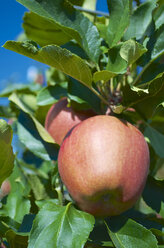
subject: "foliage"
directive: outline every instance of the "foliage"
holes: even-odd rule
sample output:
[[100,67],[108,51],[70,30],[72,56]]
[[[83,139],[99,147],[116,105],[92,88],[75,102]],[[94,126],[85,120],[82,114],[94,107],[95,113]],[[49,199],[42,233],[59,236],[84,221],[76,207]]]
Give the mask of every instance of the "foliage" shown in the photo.
[[[77,5],[82,6],[82,11],[74,5],[77,1],[69,0],[16,0],[30,11],[24,14],[23,25],[25,36],[24,41],[6,41],[4,47],[50,66],[46,73],[46,85],[38,85],[35,81],[27,85],[13,84],[7,87],[0,93],[0,97],[6,97],[10,100],[8,106],[0,106],[0,139],[0,186],[5,179],[9,178],[12,189],[9,195],[2,199],[0,203],[0,236],[6,247],[17,248],[38,248],[42,247],[57,248],[108,247],[125,248],[130,247],[151,248],[164,247],[164,139],[164,17],[164,0],[148,0],[141,4],[140,1],[124,0],[107,0],[109,16],[97,16],[95,9],[96,1],[81,0]],[[111,114],[130,122],[142,131],[149,145],[150,153],[150,167],[149,176],[142,196],[133,208],[117,217],[110,217],[105,219],[98,219],[87,213],[78,210],[59,178],[57,164],[57,159],[59,147],[44,128],[45,117],[50,106],[63,97],[67,97],[70,105],[79,110],[92,108],[97,114]],[[22,155],[18,156],[17,147],[14,155],[11,144],[12,140],[12,132],[19,138]],[[86,7],[90,8],[86,14]],[[134,7],[136,1],[138,6]]]

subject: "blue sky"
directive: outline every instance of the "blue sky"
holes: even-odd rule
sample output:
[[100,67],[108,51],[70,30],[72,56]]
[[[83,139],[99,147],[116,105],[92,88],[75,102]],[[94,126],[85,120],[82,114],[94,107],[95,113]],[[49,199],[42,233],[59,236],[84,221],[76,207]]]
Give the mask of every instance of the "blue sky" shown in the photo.
[[[8,40],[15,40],[19,34],[23,31],[21,26],[22,24],[22,19],[25,11],[28,11],[23,6],[14,0],[4,0],[1,4],[0,27],[0,89],[2,89],[7,83],[7,81],[19,82],[23,82],[22,83],[27,81],[26,74],[27,76],[27,69],[31,66],[36,66],[40,69],[44,69],[44,65],[33,60],[8,50],[2,48],[2,45]],[[101,10],[102,11],[107,11],[107,7],[106,0],[98,0],[97,5],[97,9]]]

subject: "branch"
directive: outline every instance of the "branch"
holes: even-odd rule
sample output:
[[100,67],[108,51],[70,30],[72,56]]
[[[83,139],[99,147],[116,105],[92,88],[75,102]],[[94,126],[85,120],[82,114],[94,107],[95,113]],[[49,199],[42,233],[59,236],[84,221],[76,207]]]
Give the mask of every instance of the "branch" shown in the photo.
[[109,18],[109,14],[105,12],[97,11],[86,9],[82,7],[74,5],[74,8],[83,12],[89,13],[90,14],[94,16],[95,16],[99,15],[104,16]]

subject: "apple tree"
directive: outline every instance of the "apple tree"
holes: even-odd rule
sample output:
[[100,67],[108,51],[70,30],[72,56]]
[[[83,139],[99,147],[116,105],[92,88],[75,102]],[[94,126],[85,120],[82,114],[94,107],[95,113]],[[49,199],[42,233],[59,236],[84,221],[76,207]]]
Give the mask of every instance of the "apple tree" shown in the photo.
[[[96,0],[17,0],[18,4],[24,5],[28,9],[23,18],[24,34],[16,41],[7,41],[3,47],[38,61],[47,65],[45,72],[45,85],[36,81],[26,84],[13,83],[9,85],[0,92],[0,96],[8,99],[8,105],[0,107],[0,243],[0,247],[21,248],[90,248],[94,247],[139,248],[164,248],[164,0],[147,0],[142,3],[138,0],[107,0],[108,13],[101,13],[96,10]],[[93,204],[93,212],[82,206],[89,202],[97,200],[97,196],[103,196],[98,201],[106,207],[98,210],[102,213],[97,217]],[[132,191],[134,202],[122,208],[122,202],[130,196]],[[109,211],[103,216],[104,208],[114,209],[116,205],[120,212]],[[13,145],[12,137],[18,137],[17,146]],[[4,182],[9,182],[8,186],[3,193]],[[91,186],[97,193],[92,198]],[[101,121],[96,122],[99,118],[107,120],[107,124]],[[61,141],[56,139],[56,135],[62,135]],[[126,191],[123,190],[126,183]],[[81,189],[80,199],[78,196]]]

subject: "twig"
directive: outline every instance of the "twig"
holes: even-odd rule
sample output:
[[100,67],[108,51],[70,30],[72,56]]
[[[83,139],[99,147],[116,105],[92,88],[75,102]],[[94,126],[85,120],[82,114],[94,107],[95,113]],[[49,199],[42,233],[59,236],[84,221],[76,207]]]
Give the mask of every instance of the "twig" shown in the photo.
[[90,10],[79,6],[74,5],[74,8],[83,12],[89,13],[90,14],[94,16],[95,16],[99,15],[104,16],[109,18],[109,14],[105,12],[99,11]]

